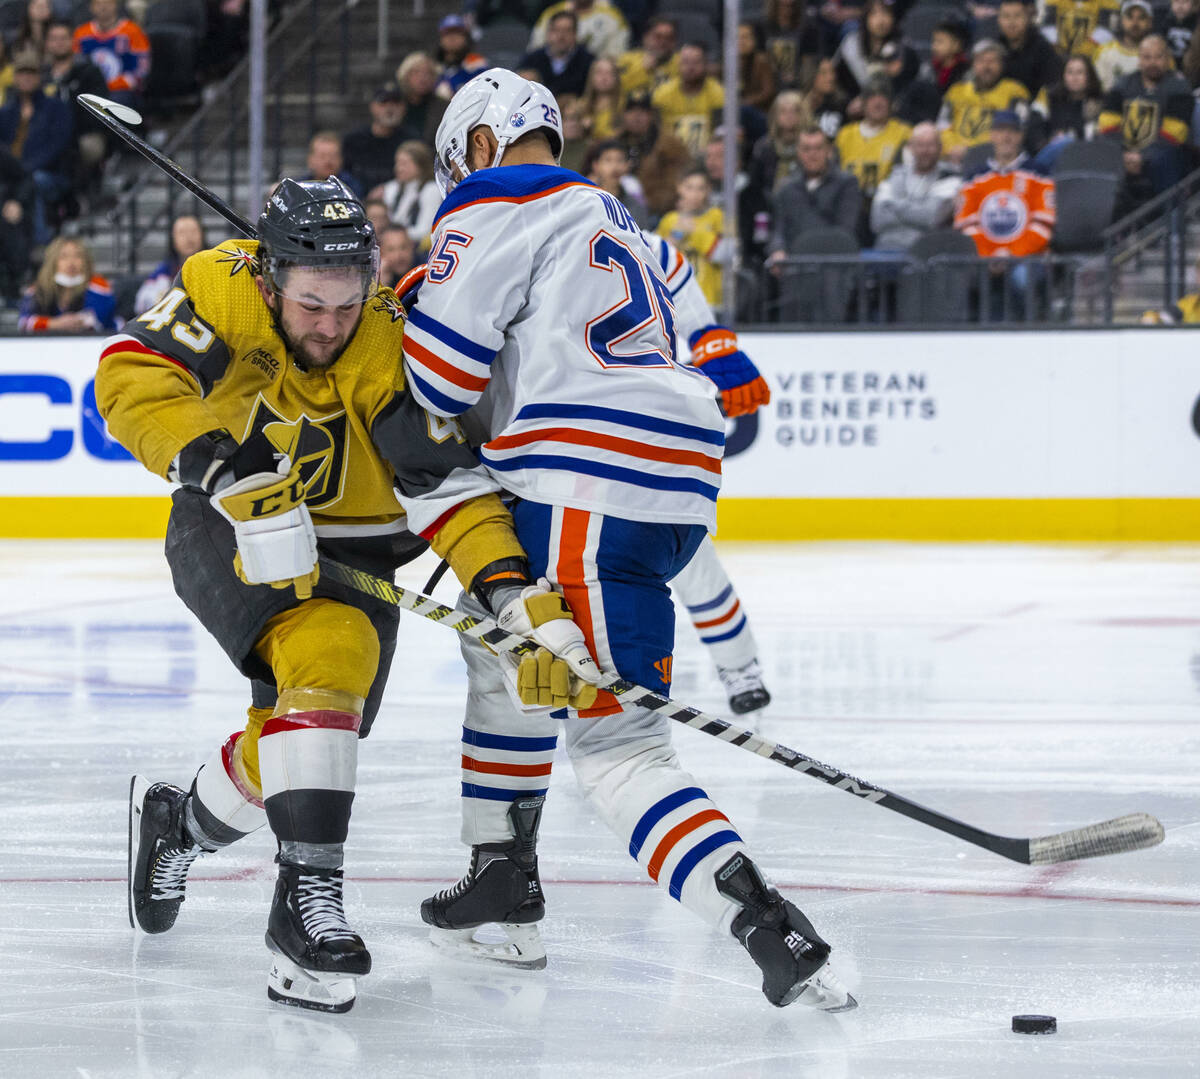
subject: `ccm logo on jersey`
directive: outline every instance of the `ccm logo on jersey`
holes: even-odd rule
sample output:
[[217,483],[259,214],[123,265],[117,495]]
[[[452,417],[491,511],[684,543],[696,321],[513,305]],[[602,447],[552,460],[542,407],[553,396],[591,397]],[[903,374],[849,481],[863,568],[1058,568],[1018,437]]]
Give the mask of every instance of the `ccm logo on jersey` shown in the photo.
[[328,243],[323,245],[323,251],[344,251],[357,249],[360,245],[357,240],[352,242]]

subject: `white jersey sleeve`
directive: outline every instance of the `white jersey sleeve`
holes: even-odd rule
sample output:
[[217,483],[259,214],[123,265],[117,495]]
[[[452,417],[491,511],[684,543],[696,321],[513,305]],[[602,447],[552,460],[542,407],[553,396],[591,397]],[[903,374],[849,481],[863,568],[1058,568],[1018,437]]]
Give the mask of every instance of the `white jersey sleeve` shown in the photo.
[[430,410],[444,417],[463,414],[483,463],[504,488],[531,501],[584,509],[633,520],[696,523],[713,529],[725,427],[709,378],[678,360],[674,302],[665,279],[672,270],[679,286],[692,274],[684,259],[670,264],[667,273],[620,202],[571,171],[550,166],[519,165],[480,170],[458,185],[443,204],[435,224],[429,269],[406,327],[404,355],[413,395]]
[[[702,331],[717,324],[715,317],[704,295],[694,271],[685,256],[666,239],[644,229],[642,234],[663,273],[674,304],[676,331],[689,349]],[[688,358],[680,357],[685,362],[689,362]]]

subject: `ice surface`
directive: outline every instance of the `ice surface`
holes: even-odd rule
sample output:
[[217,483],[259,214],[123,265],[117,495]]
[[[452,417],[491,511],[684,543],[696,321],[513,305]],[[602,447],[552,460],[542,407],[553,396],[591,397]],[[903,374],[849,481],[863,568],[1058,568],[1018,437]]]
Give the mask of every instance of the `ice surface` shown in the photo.
[[[416,911],[421,897],[461,875],[467,860],[457,841],[458,742],[464,687],[453,633],[405,615],[387,701],[363,752],[347,864],[349,914],[376,959],[350,1015],[318,1016],[268,1003],[263,933],[273,878],[267,834],[198,863],[175,931],[141,938],[128,927],[124,897],[126,792],[132,771],[185,785],[211,748],[241,724],[246,686],[174,597],[158,543],[1,543],[0,560],[0,1076],[113,1077],[568,1076],[711,1077],[1187,1077],[1200,1072],[1200,548],[827,545],[722,548],[758,635],[773,702],[758,732],[969,822],[1010,835],[1041,835],[1143,809],[1164,821],[1167,842],[1151,851],[1037,870],[1011,863],[689,729],[675,731],[680,754],[752,845],[758,860],[834,944],[837,968],[862,1005],[842,1017],[768,1006],[748,957],[653,888],[580,797],[568,764],[560,760],[542,830],[549,966],[544,972],[483,971],[432,951]],[[689,626],[680,627],[674,696],[714,711],[724,705],[719,685]],[[1013,1013],[1056,1014],[1060,1032],[1043,1038],[1010,1033]],[[430,567],[423,561],[401,579],[419,587]]]

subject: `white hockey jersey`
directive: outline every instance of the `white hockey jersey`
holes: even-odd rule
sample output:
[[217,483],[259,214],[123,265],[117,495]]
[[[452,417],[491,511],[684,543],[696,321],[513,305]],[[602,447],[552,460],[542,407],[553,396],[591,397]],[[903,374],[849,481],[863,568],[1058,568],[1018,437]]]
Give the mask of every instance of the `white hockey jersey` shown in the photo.
[[677,360],[673,303],[663,275],[639,229],[621,203],[569,169],[522,164],[482,170],[467,177],[445,200],[436,219],[427,274],[406,326],[403,349],[413,394],[433,413],[447,417],[463,415],[469,431],[478,438],[480,459],[505,488],[531,501],[582,509],[632,520],[701,524],[714,531],[725,427],[709,378]]

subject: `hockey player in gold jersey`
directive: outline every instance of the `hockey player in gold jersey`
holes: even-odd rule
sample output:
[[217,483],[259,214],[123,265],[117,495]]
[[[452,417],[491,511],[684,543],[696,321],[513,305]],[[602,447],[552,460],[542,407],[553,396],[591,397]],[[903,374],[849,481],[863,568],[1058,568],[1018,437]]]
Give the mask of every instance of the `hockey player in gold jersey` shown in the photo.
[[259,240],[234,240],[191,257],[161,301],[104,344],[96,381],[97,403],[113,434],[149,469],[176,483],[165,549],[177,592],[253,685],[249,720],[201,767],[188,791],[134,777],[130,800],[129,908],[131,924],[157,934],[174,925],[193,860],[269,823],[279,842],[279,873],[265,940],[274,957],[267,990],[272,999],[322,1010],[346,1011],[354,1002],[356,978],[370,971],[370,954],[346,920],[342,900],[342,856],[355,788],[358,739],[367,734],[379,705],[396,641],[397,609],[319,577],[318,551],[385,578],[431,545],[483,605],[548,646],[552,655],[512,676],[520,699],[593,700],[598,673],[561,597],[532,582],[508,512],[456,423],[431,416],[409,395],[400,358],[405,316],[395,293],[377,286],[378,251],[372,227],[347,187],[332,179],[279,183],[258,223]]

